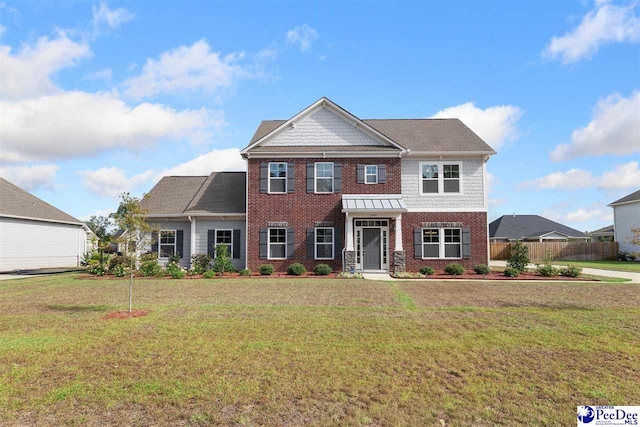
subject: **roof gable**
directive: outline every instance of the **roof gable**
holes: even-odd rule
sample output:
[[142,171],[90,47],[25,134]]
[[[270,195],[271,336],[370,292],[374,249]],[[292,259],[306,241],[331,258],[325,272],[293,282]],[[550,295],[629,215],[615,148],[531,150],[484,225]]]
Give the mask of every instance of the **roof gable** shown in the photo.
[[505,215],[489,223],[489,234],[490,238],[522,239],[533,236],[540,237],[552,233],[556,233],[564,235],[571,238],[584,238],[589,237],[584,233],[567,226],[537,215]]
[[640,202],[640,190],[638,190],[622,198],[617,200],[609,205],[610,206],[614,206],[622,204],[637,202]]

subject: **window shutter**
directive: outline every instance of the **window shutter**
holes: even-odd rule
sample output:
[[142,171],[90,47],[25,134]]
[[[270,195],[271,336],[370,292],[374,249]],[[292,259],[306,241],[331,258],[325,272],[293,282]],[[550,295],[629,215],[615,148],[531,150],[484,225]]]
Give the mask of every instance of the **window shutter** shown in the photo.
[[234,229],[233,232],[232,243],[233,241],[233,251],[232,258],[235,259],[240,259],[240,254],[241,244],[240,240],[241,236],[241,231],[238,229]]
[[378,166],[377,164],[378,174],[378,183],[386,183],[387,177],[386,165],[384,164],[379,164]]
[[294,253],[295,246],[294,235],[294,229],[292,228],[288,228],[287,231],[286,239],[287,243],[286,246],[287,258],[289,258],[293,257]]
[[264,228],[260,228],[259,235],[259,258],[262,259],[267,259],[268,247],[267,243],[268,241],[268,229]]
[[295,163],[291,162],[287,162],[287,192],[290,193],[294,193],[295,189]]
[[334,191],[335,193],[343,191],[342,190],[342,164],[340,163],[334,163]]
[[307,228],[306,246],[307,258],[308,259],[314,259],[315,257],[315,229],[313,228]]
[[463,259],[470,259],[471,257],[471,236],[470,227],[466,226],[468,227],[463,227],[462,232],[462,253]]
[[414,228],[414,258],[417,259],[422,259],[422,229],[420,228]]
[[260,165],[260,193],[267,193],[268,191],[268,163],[264,162],[263,161]]
[[314,193],[314,175],[315,167],[314,163],[307,163],[307,180],[306,178],[307,184],[307,193]]
[[215,230],[208,230],[207,233],[207,255],[211,257],[213,259],[215,256]]
[[183,257],[183,234],[184,234],[183,230],[177,230],[176,233],[176,249],[177,253],[182,260]]
[[344,245],[344,240],[342,234],[342,229],[339,227],[335,227],[334,230],[334,259],[342,259],[342,252]]
[[358,164],[357,167],[357,183],[360,184],[361,184],[365,183],[365,165],[363,164]]
[[159,245],[158,232],[154,231],[153,233],[152,231],[151,244],[151,252],[159,253]]

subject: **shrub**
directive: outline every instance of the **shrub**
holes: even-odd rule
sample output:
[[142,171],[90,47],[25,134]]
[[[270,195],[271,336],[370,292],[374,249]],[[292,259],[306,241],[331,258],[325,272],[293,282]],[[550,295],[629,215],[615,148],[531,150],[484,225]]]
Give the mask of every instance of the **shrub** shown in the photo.
[[106,269],[104,265],[97,260],[90,260],[88,266],[87,271],[91,274],[99,276],[104,276],[105,272],[106,274]]
[[421,273],[419,274],[425,275],[427,276],[432,275],[435,273],[434,269],[428,266],[426,266],[421,268],[420,268],[419,272]]
[[491,273],[491,270],[489,266],[482,264],[478,264],[473,267],[474,272],[479,275],[485,275]]
[[582,270],[583,269],[579,267],[574,265],[569,265],[566,267],[561,269],[560,273],[562,276],[571,277],[579,277],[581,274]]
[[251,274],[251,270],[246,268],[241,270],[240,269],[239,274],[241,276],[250,276]]
[[142,261],[140,265],[140,271],[142,275],[147,277],[154,276],[160,276],[163,272],[161,267],[156,259],[151,260]]
[[197,254],[192,256],[192,261],[193,269],[195,274],[201,274],[205,272],[209,269],[209,265],[211,261],[211,257],[206,254]]
[[504,276],[509,277],[515,277],[519,276],[520,272],[518,269],[511,267],[507,267],[504,271]]
[[129,267],[130,265],[131,259],[128,257],[124,255],[118,255],[116,256],[110,257],[109,261],[108,262],[108,270],[115,274],[115,271],[116,267],[120,266],[125,267]]
[[213,270],[221,274],[225,272],[234,272],[237,270],[233,265],[230,257],[228,251],[228,245],[219,245],[215,247],[216,251],[216,256],[213,262]]
[[211,278],[215,277],[216,273],[216,272],[212,270],[208,270],[203,273],[203,278],[211,279]]
[[445,267],[444,271],[448,274],[456,276],[462,274],[466,271],[465,270],[463,266],[457,263],[450,263]]
[[168,260],[168,263],[177,264],[181,263],[180,262],[180,255],[178,254],[173,254],[175,255],[171,255]]
[[118,264],[111,270],[115,277],[124,277],[126,273],[126,267],[122,264]]
[[186,276],[186,272],[182,269],[181,269],[171,272],[171,277],[174,279],[182,279]]
[[521,241],[516,241],[511,244],[510,258],[507,261],[507,266],[516,269],[520,272],[524,272],[530,262],[529,256],[528,247],[524,245]]
[[294,263],[288,266],[287,273],[290,275],[294,275],[299,276],[306,273],[306,268],[300,263]]
[[183,278],[186,274],[186,273],[180,265],[172,260],[171,260],[165,265],[165,269],[168,275],[169,275],[173,278]]
[[544,263],[546,264],[538,264],[536,269],[537,273],[543,276],[548,277],[552,277],[556,276],[560,274],[560,270],[556,267],[550,264]]
[[320,275],[324,276],[328,275],[332,273],[332,270],[330,266],[326,264],[322,263],[316,265],[313,271],[316,275]]
[[260,267],[259,271],[261,275],[269,275],[273,274],[274,270],[274,267],[270,264],[262,264]]

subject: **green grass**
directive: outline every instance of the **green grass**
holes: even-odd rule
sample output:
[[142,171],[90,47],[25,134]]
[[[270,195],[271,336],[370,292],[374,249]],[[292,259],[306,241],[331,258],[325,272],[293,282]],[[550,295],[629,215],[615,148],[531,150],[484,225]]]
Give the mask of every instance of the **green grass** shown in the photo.
[[552,262],[555,264],[560,265],[575,265],[584,268],[590,268],[608,270],[618,271],[635,272],[640,272],[640,262],[620,261],[571,261],[560,260]]
[[137,280],[134,289],[134,307],[151,310],[147,316],[122,320],[104,320],[109,311],[126,309],[127,280],[94,280],[65,275],[0,282],[0,424],[12,425],[442,425],[532,425],[570,425],[575,423],[575,407],[582,404],[621,405],[640,400],[637,380],[640,376],[640,286],[629,284],[575,283],[381,282],[327,279]]

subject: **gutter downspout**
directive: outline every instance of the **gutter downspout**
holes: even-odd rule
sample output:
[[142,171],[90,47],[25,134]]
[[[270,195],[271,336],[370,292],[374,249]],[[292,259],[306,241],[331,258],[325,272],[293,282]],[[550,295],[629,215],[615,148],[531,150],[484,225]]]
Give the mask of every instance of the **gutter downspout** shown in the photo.
[[190,235],[190,257],[189,262],[190,268],[193,268],[193,255],[195,254],[196,244],[195,240],[196,238],[196,221],[195,217],[189,216],[188,217],[188,218],[191,224]]

